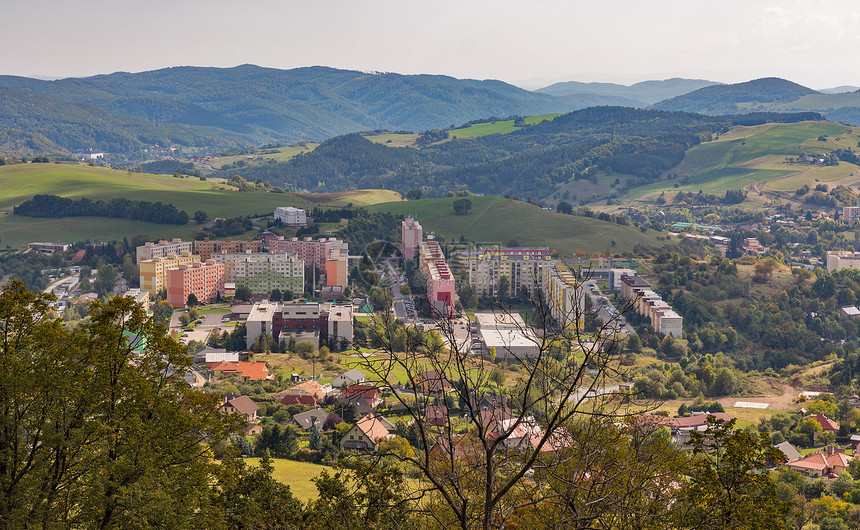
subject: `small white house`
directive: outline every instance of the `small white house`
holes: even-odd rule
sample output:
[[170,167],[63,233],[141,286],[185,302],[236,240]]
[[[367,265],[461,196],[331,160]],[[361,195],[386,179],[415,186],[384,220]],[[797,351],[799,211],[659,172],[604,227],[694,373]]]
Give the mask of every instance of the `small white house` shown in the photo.
[[339,388],[354,384],[365,383],[366,377],[363,373],[356,369],[352,369],[334,378],[332,382],[332,387]]

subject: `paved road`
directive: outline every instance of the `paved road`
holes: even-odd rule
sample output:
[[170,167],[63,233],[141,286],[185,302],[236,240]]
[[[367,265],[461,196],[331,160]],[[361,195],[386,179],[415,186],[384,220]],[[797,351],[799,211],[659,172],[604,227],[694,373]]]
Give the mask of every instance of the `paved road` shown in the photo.
[[[612,303],[607,298],[602,304],[598,300],[603,295],[598,287],[589,287],[586,282],[585,288],[591,299],[593,307],[598,307],[598,316],[606,323],[610,325],[608,329],[613,329],[617,332],[628,334],[636,333],[634,329],[623,315],[619,315],[617,310]],[[612,317],[613,310],[617,316]]]
[[[58,287],[69,280],[77,278],[79,276],[76,274],[60,278],[56,280],[43,290],[43,293],[50,294]],[[72,288],[77,282],[77,280],[71,284]],[[67,293],[71,291],[70,288]]]

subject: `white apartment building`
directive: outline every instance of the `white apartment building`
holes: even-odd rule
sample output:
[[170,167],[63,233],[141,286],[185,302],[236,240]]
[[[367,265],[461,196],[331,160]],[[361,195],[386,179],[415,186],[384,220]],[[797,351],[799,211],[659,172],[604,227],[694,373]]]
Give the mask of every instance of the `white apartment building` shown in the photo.
[[253,294],[267,294],[276,289],[283,291],[288,290],[298,293],[302,293],[304,289],[304,280],[305,264],[292,253],[212,253],[212,259],[217,263],[223,263],[225,267],[225,282],[248,286]]
[[304,209],[292,207],[277,207],[274,211],[274,218],[281,221],[288,226],[307,226],[307,215]]

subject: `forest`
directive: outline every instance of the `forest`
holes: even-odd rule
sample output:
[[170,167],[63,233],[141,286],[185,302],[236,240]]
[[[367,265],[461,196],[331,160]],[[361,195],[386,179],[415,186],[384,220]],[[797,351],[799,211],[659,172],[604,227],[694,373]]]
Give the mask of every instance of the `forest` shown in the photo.
[[771,121],[797,121],[822,118],[816,113],[781,114],[774,113],[711,117],[688,113],[645,110],[622,107],[592,107],[560,116],[504,135],[498,134],[475,138],[453,138],[419,149],[378,145],[357,134],[336,137],[324,142],[312,152],[303,153],[288,161],[217,172],[214,176],[229,179],[237,173],[248,181],[262,179],[289,190],[340,191],[355,188],[387,188],[405,193],[415,189],[426,189],[425,197],[445,196],[448,191],[466,189],[475,194],[511,195],[544,199],[558,185],[574,179],[588,178],[597,170],[634,175],[642,184],[657,180],[682,160],[686,150],[738,124],[746,125]]
[[50,195],[36,195],[31,199],[22,203],[14,208],[13,213],[20,216],[55,218],[83,216],[118,218],[124,218],[162,224],[171,224],[182,225],[187,223],[190,219],[187,213],[178,209],[172,204],[164,204],[160,202],[138,201],[121,198],[112,199],[108,201],[100,200],[93,201],[87,198],[73,199]]

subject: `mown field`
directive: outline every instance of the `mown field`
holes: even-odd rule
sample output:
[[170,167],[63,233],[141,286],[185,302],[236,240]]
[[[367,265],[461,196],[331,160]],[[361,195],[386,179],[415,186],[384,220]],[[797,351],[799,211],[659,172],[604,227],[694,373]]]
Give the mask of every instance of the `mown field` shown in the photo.
[[[461,137],[477,137],[495,134],[505,134],[519,130],[521,128],[514,125],[514,119],[482,123],[472,124],[465,127],[451,130],[449,132],[452,136]],[[554,113],[527,117],[524,119],[525,123],[530,125],[538,123],[545,120],[550,120],[562,114],[560,113]]]
[[[315,485],[311,480],[318,476],[322,471],[332,469],[326,466],[283,459],[272,459],[273,468],[273,478],[278,481],[289,486],[293,495],[298,499],[304,502],[318,497],[318,492]],[[248,458],[244,460],[248,465],[255,466],[259,465],[260,458]]]
[[589,253],[599,251],[612,253],[627,250],[640,243],[658,244],[657,233],[650,229],[644,234],[636,228],[590,218],[559,214],[528,203],[495,197],[470,197],[472,208],[468,214],[460,216],[453,213],[453,198],[431,199],[378,204],[369,207],[369,211],[387,211],[395,214],[412,215],[422,224],[425,233],[434,232],[450,240],[459,240],[461,235],[470,240],[488,244],[495,243],[506,244],[514,238],[521,246],[547,246],[561,253],[571,254],[581,249]]
[[[847,177],[857,169],[855,165],[844,163],[832,167],[812,166],[786,163],[786,157],[795,157],[803,153],[829,153],[837,148],[856,147],[860,136],[848,126],[829,121],[811,121],[788,124],[768,124],[750,127],[737,127],[717,140],[698,145],[688,151],[683,162],[675,171],[679,176],[690,175],[690,182],[683,184],[676,180],[663,181],[636,188],[629,192],[629,198],[651,197],[661,192],[689,191],[722,194],[727,190],[744,188],[764,180],[768,181],[766,188],[776,191],[791,191],[805,184],[813,185],[818,181],[832,181]],[[825,141],[818,141],[819,136],[827,136]],[[783,183],[784,177],[791,182]]]
[[[268,160],[274,160],[278,162],[283,162],[288,160],[301,153],[309,152],[316,148],[319,143],[305,143],[302,145],[291,145],[278,148],[261,150],[261,152],[253,155],[236,155],[216,157],[212,157],[207,164],[198,164],[196,169],[208,170],[210,166],[215,169],[221,169],[223,165],[234,163],[240,161],[244,161],[251,166],[264,164]],[[264,160],[257,160],[257,157],[263,157]]]
[[108,199],[123,197],[135,200],[158,201],[173,204],[191,215],[197,210],[205,210],[210,218],[258,214],[269,215],[277,206],[326,207],[358,206],[401,200],[398,193],[386,190],[361,190],[329,194],[301,194],[228,191],[213,189],[210,183],[194,178],[175,178],[171,176],[137,173],[95,167],[52,164],[19,164],[0,168],[0,244],[19,247],[36,240],[72,241],[120,239],[138,234],[147,234],[153,237],[189,237],[200,225],[191,224],[183,226],[165,225],[118,219],[81,217],[58,219],[41,219],[11,216],[12,208],[37,194],[51,194],[74,198]]

